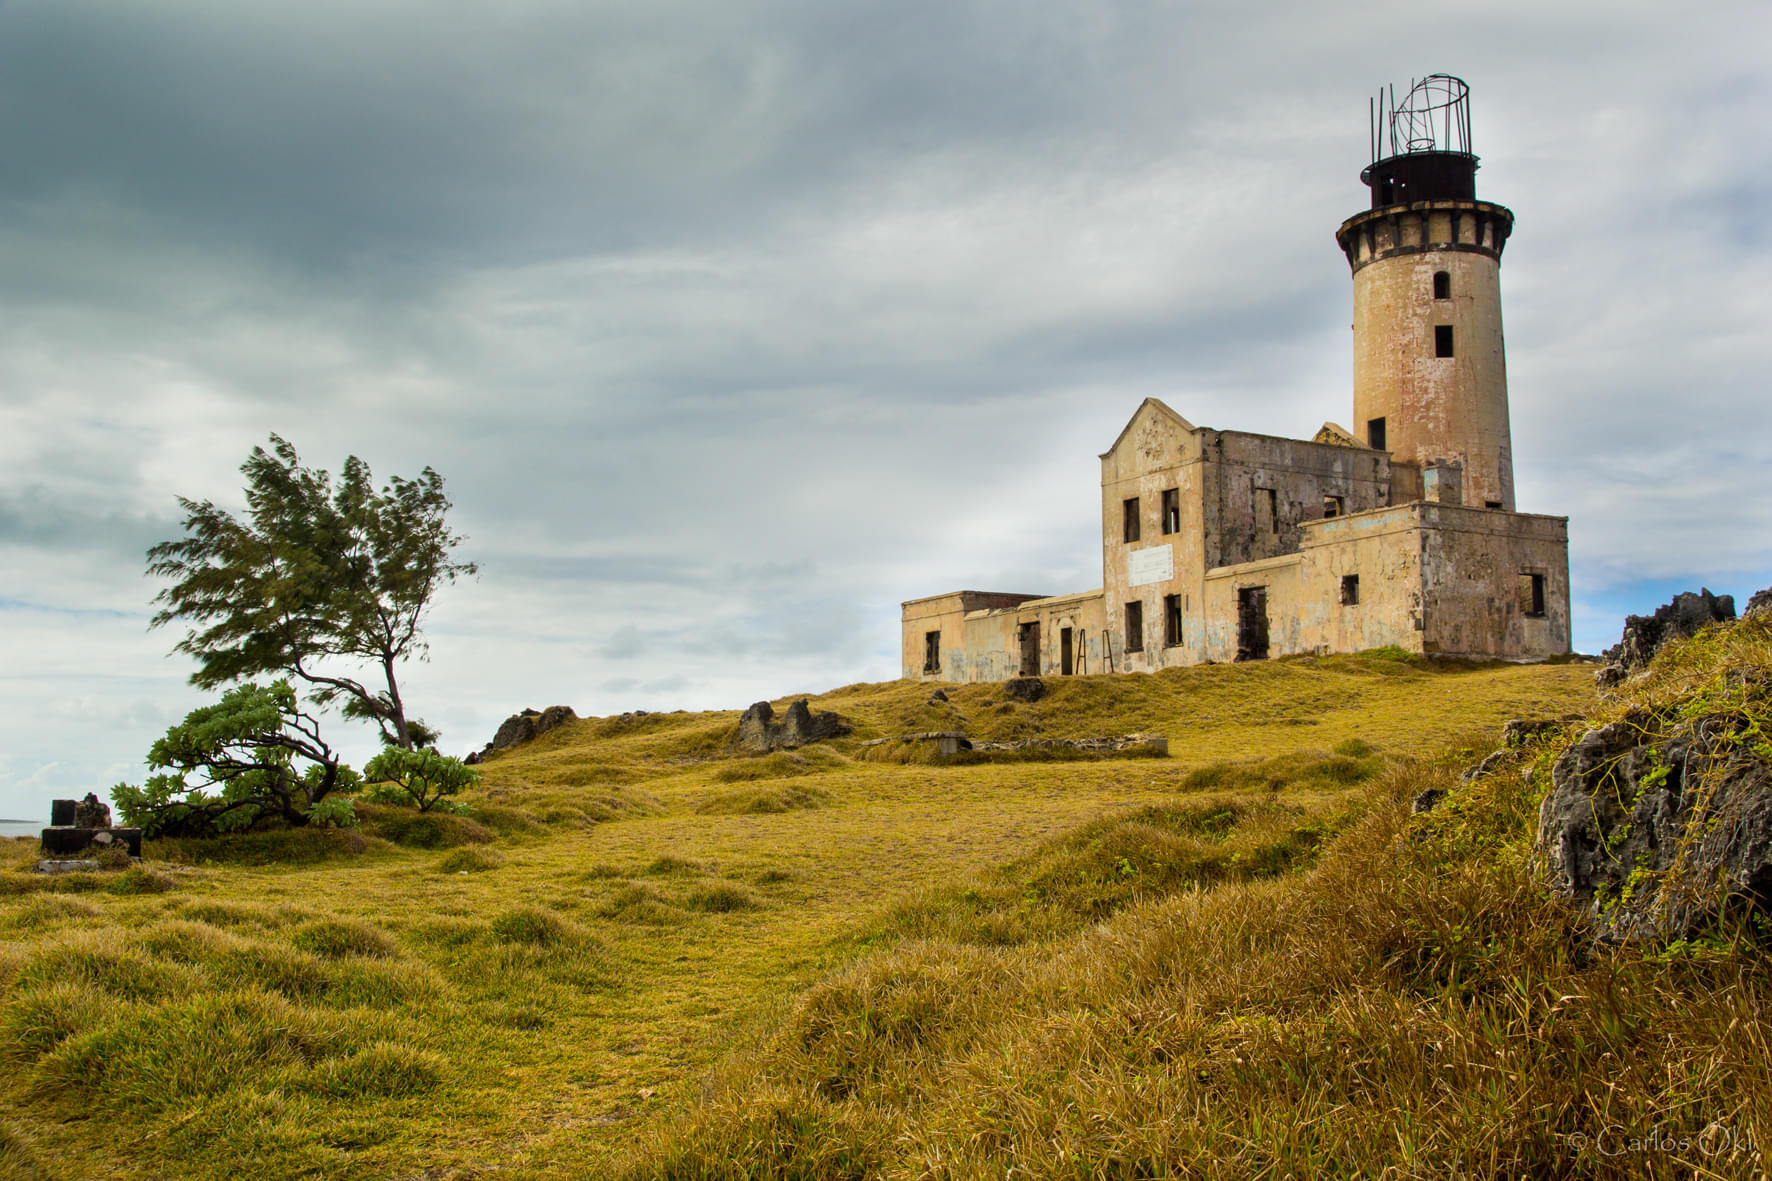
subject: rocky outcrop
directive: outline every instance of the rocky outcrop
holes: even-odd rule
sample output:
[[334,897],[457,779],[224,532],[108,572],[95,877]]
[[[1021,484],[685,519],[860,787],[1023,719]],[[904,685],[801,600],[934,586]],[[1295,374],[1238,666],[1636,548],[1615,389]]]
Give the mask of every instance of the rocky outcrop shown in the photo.
[[767,701],[756,702],[741,716],[735,747],[742,752],[758,754],[784,749],[790,749],[847,735],[853,728],[836,713],[827,711],[814,714],[804,698],[791,704],[780,721],[776,721],[773,709]]
[[1753,593],[1741,615],[1744,619],[1772,612],[1772,586]]
[[1596,674],[1596,681],[1603,690],[1615,687],[1631,674],[1647,666],[1657,651],[1668,642],[1689,637],[1711,624],[1734,620],[1736,616],[1732,595],[1714,596],[1704,587],[1697,594],[1683,592],[1649,616],[1627,616],[1620,643],[1604,653],[1608,665]]
[[1037,702],[1046,694],[1046,687],[1039,677],[1019,677],[1004,682],[1003,689],[1006,696],[1028,703]]
[[[1722,709],[1700,718],[1663,725],[1642,711],[1588,732],[1564,751],[1552,768],[1552,788],[1541,805],[1537,851],[1556,888],[1592,916],[1602,938],[1615,941],[1683,938],[1734,907],[1772,904],[1772,775],[1762,743],[1749,739],[1746,711]],[[1764,701],[1764,688],[1743,684],[1743,691]]]
[[556,705],[541,711],[526,709],[506,719],[499,727],[493,739],[481,753],[481,757],[511,748],[534,739],[576,718],[576,714],[570,707]]

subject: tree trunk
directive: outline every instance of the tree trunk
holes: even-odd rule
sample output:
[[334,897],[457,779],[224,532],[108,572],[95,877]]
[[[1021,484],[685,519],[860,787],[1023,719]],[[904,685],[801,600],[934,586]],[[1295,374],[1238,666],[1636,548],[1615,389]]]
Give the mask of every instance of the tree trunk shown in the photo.
[[394,659],[392,655],[386,655],[383,659],[384,672],[389,691],[389,700],[391,704],[391,720],[397,746],[401,749],[409,751],[413,749],[406,719],[394,669]]

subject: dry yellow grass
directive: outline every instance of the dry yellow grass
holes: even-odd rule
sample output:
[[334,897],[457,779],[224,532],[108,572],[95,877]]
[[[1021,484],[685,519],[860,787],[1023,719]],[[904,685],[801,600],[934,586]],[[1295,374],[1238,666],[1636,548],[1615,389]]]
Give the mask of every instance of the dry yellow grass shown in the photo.
[[[1159,1085],[1100,1063],[1125,1039],[1178,1037],[1201,1026],[1202,1006],[1253,972],[1290,980],[1256,916],[1323,904],[1287,901],[1300,867],[1369,806],[1370,788],[1310,771],[1356,740],[1391,762],[1493,729],[1505,718],[1561,714],[1590,702],[1591,670],[1577,666],[1427,666],[1358,656],[1055,682],[1033,706],[1006,700],[996,686],[948,687],[950,702],[929,704],[929,686],[855,685],[812,699],[856,722],[852,737],[799,755],[739,760],[727,752],[737,712],[584,719],[492,761],[466,825],[372,811],[366,837],[271,837],[218,861],[206,849],[166,844],[149,849],[151,871],[114,891],[43,890],[22,874],[0,896],[0,1176],[594,1177],[622,1163],[644,1175],[711,1176],[672,1133],[692,1109],[715,1157],[744,1149],[722,1137],[800,1101],[893,1175],[999,1173],[1022,1149],[994,1141],[995,1111],[1023,1110],[1029,1128],[1069,1127],[1088,1112],[1062,1101],[1096,1089],[1133,1096]],[[1161,731],[1172,758],[957,766],[875,764],[858,758],[860,740],[910,731],[963,727],[980,739]],[[1170,977],[1201,924],[1249,923],[1245,963],[1199,964],[1215,984],[1170,1014],[1093,1013],[1063,1001],[1064,990]],[[855,1028],[851,994],[923,996],[942,1023],[968,1032],[915,1044],[909,1072]],[[849,1081],[825,1090],[743,1053],[789,1017],[821,1055],[852,1059]],[[1056,1092],[985,1086],[999,1053],[1063,1082]],[[1284,1044],[1291,1012],[1306,1003],[1279,987],[1273,1011],[1235,1037]],[[1269,775],[1195,777],[1209,763],[1272,760]],[[1348,1016],[1361,1030],[1417,1020],[1396,1007]],[[933,1106],[916,1096],[959,1076],[977,1081]],[[697,1107],[719,1071],[716,1108]]]

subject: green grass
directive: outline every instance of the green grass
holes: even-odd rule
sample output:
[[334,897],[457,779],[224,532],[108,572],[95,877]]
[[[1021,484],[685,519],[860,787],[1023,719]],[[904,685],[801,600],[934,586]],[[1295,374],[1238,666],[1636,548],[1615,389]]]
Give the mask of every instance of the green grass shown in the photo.
[[[266,833],[226,844],[151,842],[143,869],[49,879],[23,872],[29,842],[17,842],[0,886],[0,1177],[806,1176],[1155,1175],[1207,1161],[1223,1175],[1559,1171],[1549,1138],[1597,1119],[1605,1083],[1661,1071],[1661,1097],[1748,1119],[1763,1035],[1748,1025],[1765,985],[1736,958],[1630,962],[1640,1007],[1606,1027],[1597,966],[1579,959],[1566,917],[1535,894],[1507,825],[1418,836],[1400,800],[1483,754],[1468,736],[1516,716],[1554,716],[1591,704],[1591,671],[1578,667],[1452,666],[1374,654],[1059,681],[1034,705],[1004,699],[998,686],[956,686],[934,707],[923,684],[854,685],[811,699],[855,725],[847,740],[758,758],[733,753],[738,712],[585,718],[488,761],[465,818],[368,809],[362,833]],[[1172,757],[912,766],[863,758],[863,740],[953,727],[983,741],[1154,732],[1168,735]],[[1694,1038],[1679,1070],[1643,1051],[1670,1029]],[[1624,1096],[1611,1100],[1631,1119],[1667,1112]],[[1440,763],[1405,760],[1452,744]]]

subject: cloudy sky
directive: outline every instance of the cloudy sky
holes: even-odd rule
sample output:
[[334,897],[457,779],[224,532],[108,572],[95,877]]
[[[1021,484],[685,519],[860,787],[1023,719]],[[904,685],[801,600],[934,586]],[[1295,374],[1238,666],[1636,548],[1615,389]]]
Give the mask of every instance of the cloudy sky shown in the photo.
[[582,712],[715,707],[896,675],[900,600],[959,587],[1056,593],[1099,586],[1098,455],[1146,395],[1206,425],[1298,436],[1350,415],[1350,278],[1331,234],[1364,205],[1368,94],[1440,70],[1471,82],[1480,194],[1517,212],[1503,274],[1520,507],[1569,515],[1578,648],[1614,641],[1622,616],[1701,583],[1740,595],[1772,582],[1769,199],[1772,9],[1754,2],[1226,3],[1006,0],[349,0],[6,0],[0,22],[0,816],[44,816],[48,799],[138,778],[146,746],[200,700],[170,630],[153,631],[143,550],[180,533],[179,495],[240,505],[239,463],[274,431],[320,468],[359,454],[382,476],[440,470],[481,576],[444,593],[431,619],[432,661],[409,670],[410,694],[457,754],[481,744],[508,712],[566,702]]

